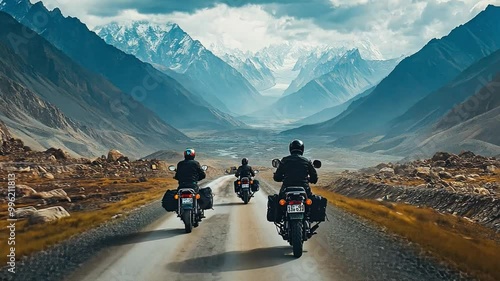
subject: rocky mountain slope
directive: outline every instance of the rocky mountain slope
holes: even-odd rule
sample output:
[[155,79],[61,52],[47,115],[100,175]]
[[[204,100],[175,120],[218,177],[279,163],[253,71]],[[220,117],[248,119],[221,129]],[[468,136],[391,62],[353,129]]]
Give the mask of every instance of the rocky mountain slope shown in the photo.
[[[242,123],[206,104],[206,102],[188,91],[176,81],[148,64],[142,62],[132,55],[128,55],[108,44],[93,32],[89,31],[87,27],[76,18],[64,17],[59,9],[48,11],[41,1],[33,5],[27,0],[4,0],[0,6],[0,10],[11,14],[20,22],[38,33],[76,62],[87,69],[103,76],[125,93],[130,95],[127,102],[136,105],[138,101],[154,112],[164,121],[177,127],[184,128],[195,128],[199,127],[216,129],[241,126]],[[43,24],[39,24],[38,17],[43,17],[47,19]]]
[[78,123],[67,117],[56,107],[42,100],[34,93],[17,83],[9,79],[4,76],[0,75],[0,119],[7,123],[8,127],[12,128],[15,135],[23,138],[27,146],[34,149],[42,149],[56,145],[72,152],[77,155],[97,155],[106,148],[101,144],[87,132],[82,131]]
[[235,69],[208,50],[198,41],[193,39],[176,24],[172,23],[163,25],[151,23],[147,21],[133,21],[125,24],[114,23],[96,27],[94,31],[108,43],[127,53],[135,56],[145,62],[151,63],[181,82],[186,89],[197,94],[216,108],[227,111],[240,113],[246,109],[239,106],[244,100],[250,103],[257,103],[260,95],[254,87]]
[[290,84],[284,92],[283,95],[288,95],[296,92],[306,85],[306,84],[314,79],[326,74],[331,71],[332,71],[335,65],[348,50],[342,47],[340,48],[331,48],[321,51],[314,51],[306,55],[300,57],[295,64],[293,70],[300,71],[295,79]]
[[348,113],[314,127],[304,128],[303,133],[310,132],[330,132],[331,134],[352,135],[363,133],[370,133],[374,135],[385,134],[390,127],[390,121],[404,113],[421,99],[442,87],[451,81],[467,68],[477,61],[491,54],[500,48],[500,23],[497,19],[500,15],[500,8],[490,5],[487,9],[479,14],[473,19],[467,23],[454,29],[450,34],[440,39],[433,39],[417,53],[403,60],[376,88],[357,108]]
[[398,154],[408,153],[417,154],[427,151],[440,150],[452,151],[457,153],[462,150],[472,150],[487,155],[496,155],[500,150],[500,136],[498,128],[498,111],[500,64],[500,50],[477,62],[462,73],[454,80],[444,87],[423,99],[402,116],[394,121],[394,127],[383,139],[363,149],[368,151],[385,150],[389,153]]
[[457,105],[463,102],[477,92],[494,78],[500,71],[500,49],[492,54],[478,61],[468,68],[452,81],[443,87],[427,96],[418,102],[402,115],[392,121],[393,125],[386,137],[396,136],[405,133],[414,132],[422,128],[428,127],[436,122]]
[[165,146],[175,144],[179,141],[188,141],[186,136],[161,120],[152,112],[139,104],[128,105],[128,97],[101,76],[92,73],[78,65],[40,36],[32,33],[31,38],[18,44],[10,38],[22,38],[27,29],[6,13],[0,13],[0,80],[1,98],[3,99],[1,117],[21,136],[27,136],[31,145],[44,147],[56,145],[81,155],[97,155],[102,153],[103,148],[112,144],[122,149],[129,149],[134,156],[142,156]]
[[259,91],[263,91],[275,86],[276,82],[274,75],[270,69],[257,57],[241,58],[231,54],[226,53],[220,57],[230,65],[237,70]]
[[331,71],[309,82],[303,87],[295,93],[287,95],[283,97],[261,112],[274,112],[284,118],[297,118],[306,117],[316,113],[326,108],[336,106],[341,104],[372,87],[387,75],[392,69],[397,64],[398,60],[383,61],[368,61],[363,59],[356,48],[347,52],[339,58],[335,59]]
[[497,155],[500,151],[500,87],[500,73],[498,73],[493,81],[484,87],[477,93],[462,103],[458,105],[437,122],[429,136],[420,146],[420,148],[430,147],[445,148],[451,149],[455,152],[461,149],[471,149],[489,155]]
[[341,104],[323,110],[317,113],[295,122],[295,126],[310,125],[315,124],[327,121],[336,117],[348,109],[351,104],[355,102],[359,102],[358,100],[367,96],[376,88],[374,87],[371,88]]

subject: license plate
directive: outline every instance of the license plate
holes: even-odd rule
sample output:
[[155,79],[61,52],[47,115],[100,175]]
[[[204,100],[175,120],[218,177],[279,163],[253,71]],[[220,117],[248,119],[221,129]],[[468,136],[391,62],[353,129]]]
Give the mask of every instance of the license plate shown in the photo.
[[305,206],[302,204],[298,204],[296,205],[288,205],[287,208],[287,212],[290,213],[301,213],[305,212]]
[[182,204],[192,204],[193,202],[193,198],[182,198]]
[[242,184],[242,188],[249,188],[249,184]]

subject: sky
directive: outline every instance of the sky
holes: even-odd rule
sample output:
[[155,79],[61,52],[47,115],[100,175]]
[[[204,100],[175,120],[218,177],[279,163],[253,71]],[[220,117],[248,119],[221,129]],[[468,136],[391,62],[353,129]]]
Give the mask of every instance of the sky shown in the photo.
[[91,28],[114,21],[147,20],[157,23],[175,22],[193,38],[201,41],[204,46],[220,45],[226,48],[254,52],[272,44],[288,43],[297,44],[337,46],[346,42],[368,41],[378,49],[384,58],[392,58],[411,54],[417,51],[433,38],[439,38],[449,33],[453,28],[470,20],[489,4],[500,5],[500,0],[430,0],[424,1],[414,0],[230,0],[62,0],[44,0],[45,5],[49,8],[59,7],[64,15],[77,17]]

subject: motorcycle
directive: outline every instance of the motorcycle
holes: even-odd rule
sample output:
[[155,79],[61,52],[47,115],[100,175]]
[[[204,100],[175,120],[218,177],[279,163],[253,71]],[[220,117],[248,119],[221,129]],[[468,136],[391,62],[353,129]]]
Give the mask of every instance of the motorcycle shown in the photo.
[[[249,177],[242,177],[241,179],[237,180],[237,190],[236,192],[237,196],[243,200],[244,204],[248,204],[248,203],[252,197],[254,197],[256,190],[253,189],[254,181],[254,180]],[[258,174],[259,170],[257,170],[253,173]]]
[[[178,201],[178,207],[176,212],[178,217],[182,220],[185,226],[185,233],[191,233],[193,228],[198,227],[201,221],[204,216],[204,210],[199,206],[198,201],[201,196],[192,188],[184,187],[180,186],[178,189],[177,194],[174,195],[174,199]],[[175,166],[172,165],[168,167],[170,171],[175,172],[176,170]],[[205,172],[208,168],[205,164],[201,167]]]
[[[303,243],[316,234],[315,230],[319,227],[320,222],[312,223],[309,216],[310,208],[313,203],[312,199],[308,197],[304,187],[298,186],[290,186],[285,189],[285,198],[278,201],[279,208],[283,211],[283,217],[279,222],[275,222],[279,235],[291,245],[293,249],[293,255],[297,258],[301,257],[303,252]],[[281,162],[279,159],[274,159],[272,162],[273,167],[277,169]],[[312,165],[316,168],[321,168],[321,161],[315,160]]]

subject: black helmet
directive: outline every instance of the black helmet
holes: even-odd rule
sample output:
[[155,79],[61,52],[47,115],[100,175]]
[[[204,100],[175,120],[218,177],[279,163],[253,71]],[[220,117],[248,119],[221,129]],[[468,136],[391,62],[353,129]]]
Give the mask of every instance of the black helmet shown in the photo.
[[304,144],[301,140],[295,139],[289,145],[289,150],[291,154],[298,153],[301,155],[303,154],[304,150]]
[[243,158],[242,160],[242,164],[245,165],[249,164],[248,163],[248,158]]
[[195,151],[196,150],[192,149],[189,148],[184,151],[184,158],[188,160],[193,160],[195,157]]

